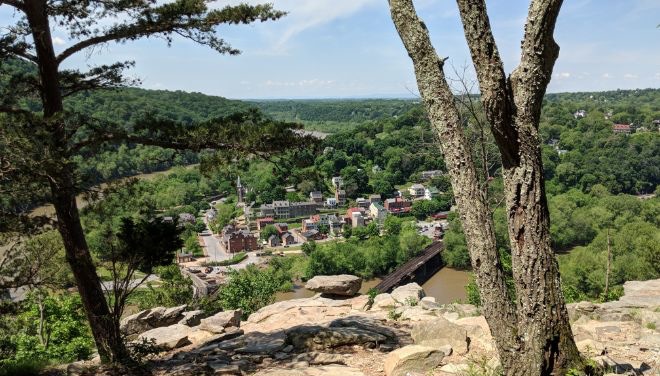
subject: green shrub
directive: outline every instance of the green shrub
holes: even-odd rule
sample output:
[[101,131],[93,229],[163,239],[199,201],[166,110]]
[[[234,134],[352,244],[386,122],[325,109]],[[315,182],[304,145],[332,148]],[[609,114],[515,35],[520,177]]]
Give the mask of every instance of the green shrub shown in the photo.
[[230,259],[218,261],[210,261],[204,262],[200,265],[205,266],[227,266],[237,264],[245,260],[248,256],[246,252],[241,252],[237,254],[236,254]]
[[49,365],[49,362],[42,359],[23,359],[19,360],[11,359],[0,360],[0,376],[35,376],[40,375],[42,370]]

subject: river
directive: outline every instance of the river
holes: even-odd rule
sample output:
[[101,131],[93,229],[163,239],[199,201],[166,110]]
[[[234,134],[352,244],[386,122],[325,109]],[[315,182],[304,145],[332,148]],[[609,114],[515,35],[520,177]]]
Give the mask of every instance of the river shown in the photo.
[[[435,297],[437,302],[441,304],[448,304],[460,300],[465,301],[466,297],[465,287],[469,280],[469,272],[444,267],[422,285],[425,291],[427,296]],[[303,283],[296,283],[293,291],[276,294],[276,301],[281,301],[293,299],[305,298],[315,296],[315,292],[305,289]],[[382,280],[376,277],[375,279],[364,281],[359,293],[365,294]]]

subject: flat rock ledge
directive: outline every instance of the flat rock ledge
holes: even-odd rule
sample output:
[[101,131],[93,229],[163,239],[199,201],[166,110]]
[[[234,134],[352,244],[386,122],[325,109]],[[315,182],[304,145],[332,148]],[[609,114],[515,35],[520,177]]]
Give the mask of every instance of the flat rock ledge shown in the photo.
[[362,278],[352,275],[345,275],[320,276],[316,276],[306,282],[305,288],[309,290],[329,295],[350,296],[354,296],[360,290],[362,283]]
[[[488,324],[475,306],[461,304],[438,304],[432,299],[424,299],[424,291],[416,283],[399,288],[391,294],[380,294],[369,310],[366,296],[332,299],[320,294],[313,297],[275,303],[254,313],[245,322],[240,322],[240,314],[231,311],[212,316],[204,327],[220,332],[212,332],[202,328],[202,324],[192,327],[177,323],[142,336],[156,335],[159,346],[170,349],[149,362],[155,376],[212,375],[317,376],[390,376],[411,375],[438,376],[459,375],[476,365],[486,373],[497,369],[499,362]],[[583,355],[619,374],[653,375],[660,374],[660,306],[653,296],[660,296],[660,280],[629,284],[632,297],[615,302],[597,304],[584,302],[569,305],[572,327],[578,347]]]

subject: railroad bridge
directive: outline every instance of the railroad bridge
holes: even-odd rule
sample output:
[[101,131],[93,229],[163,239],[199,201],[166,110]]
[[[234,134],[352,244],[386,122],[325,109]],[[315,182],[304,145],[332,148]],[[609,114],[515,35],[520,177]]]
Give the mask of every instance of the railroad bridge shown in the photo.
[[382,293],[390,292],[397,286],[409,283],[416,282],[421,285],[425,282],[444,266],[441,256],[441,253],[444,248],[442,241],[435,241],[423,250],[416,256],[396,269],[384,278],[375,288]]

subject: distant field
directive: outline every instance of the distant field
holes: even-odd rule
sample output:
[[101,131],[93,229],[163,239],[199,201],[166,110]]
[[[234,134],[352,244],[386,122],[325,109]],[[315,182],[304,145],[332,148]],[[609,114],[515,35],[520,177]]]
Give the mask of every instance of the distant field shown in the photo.
[[338,99],[332,100],[274,100],[254,101],[250,102],[275,119],[285,121],[299,122],[305,124],[305,129],[330,133],[334,133],[344,130],[349,130],[364,122],[395,117],[404,114],[413,107],[420,104],[418,100],[410,99]]

